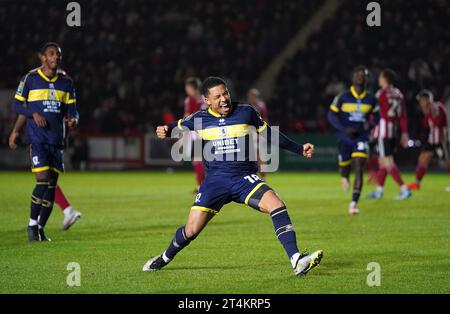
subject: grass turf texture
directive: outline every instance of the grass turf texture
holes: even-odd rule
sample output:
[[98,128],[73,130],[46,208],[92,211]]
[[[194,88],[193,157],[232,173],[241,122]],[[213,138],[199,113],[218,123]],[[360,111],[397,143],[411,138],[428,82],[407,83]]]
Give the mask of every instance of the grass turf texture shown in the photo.
[[[0,172],[0,293],[279,293],[286,294],[311,293],[449,293],[450,252],[449,247],[450,193],[443,190],[450,183],[448,175],[428,174],[425,178],[422,191],[417,192],[408,201],[394,201],[393,197],[399,192],[389,178],[384,200],[366,201],[363,197],[375,187],[365,185],[360,205],[360,216],[351,217],[346,213],[350,195],[340,189],[338,175],[329,173],[277,173],[268,175],[268,182],[286,202],[295,228],[300,249],[324,249],[324,257],[321,265],[302,278],[294,276],[288,259],[275,236],[270,218],[243,205],[232,203],[224,207],[197,239],[181,252],[171,264],[159,272],[141,272],[142,266],[148,259],[164,250],[178,227],[184,224],[194,196],[191,192],[195,185],[192,173],[177,173],[171,174],[143,171],[139,172],[115,172],[69,173],[61,178],[60,184],[73,205],[84,215],[67,233],[59,230],[63,215],[56,205],[45,232],[54,240],[49,243],[28,243],[25,228],[28,218],[30,193],[33,187],[33,175],[23,172]],[[66,282],[68,262],[78,262],[81,266],[81,287],[68,287]],[[365,281],[369,272],[366,268],[371,261],[381,265],[381,286],[369,287]],[[412,173],[405,177],[412,180]]]

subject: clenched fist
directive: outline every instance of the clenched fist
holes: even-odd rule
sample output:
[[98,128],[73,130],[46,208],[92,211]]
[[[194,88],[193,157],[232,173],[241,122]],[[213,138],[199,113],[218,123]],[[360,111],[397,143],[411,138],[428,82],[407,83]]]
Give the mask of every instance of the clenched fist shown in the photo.
[[303,156],[308,157],[306,158],[311,158],[314,152],[314,145],[309,143],[307,143],[303,145]]
[[157,137],[160,139],[162,139],[166,138],[168,130],[168,126],[166,125],[162,126],[158,126],[156,130]]

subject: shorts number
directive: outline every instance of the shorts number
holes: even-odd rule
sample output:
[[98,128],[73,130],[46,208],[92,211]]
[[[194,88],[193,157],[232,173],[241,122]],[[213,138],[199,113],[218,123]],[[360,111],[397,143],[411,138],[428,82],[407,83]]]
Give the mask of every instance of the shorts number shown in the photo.
[[254,183],[257,181],[258,181],[262,180],[255,174],[250,175],[252,176],[248,175],[250,176],[246,176],[243,178],[249,181],[249,182],[253,184]]
[[365,142],[358,142],[357,145],[357,150],[360,151],[365,151],[367,147],[367,143]]

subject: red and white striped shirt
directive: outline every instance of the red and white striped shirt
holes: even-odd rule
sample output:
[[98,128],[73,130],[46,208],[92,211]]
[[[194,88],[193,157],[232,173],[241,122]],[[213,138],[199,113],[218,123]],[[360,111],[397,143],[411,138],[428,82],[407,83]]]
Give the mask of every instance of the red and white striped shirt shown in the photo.
[[187,116],[196,112],[202,109],[206,109],[207,105],[203,102],[203,99],[201,95],[197,95],[199,96],[188,96],[185,98],[184,105],[184,115]]
[[423,119],[423,126],[429,130],[428,137],[428,144],[439,144],[445,142],[447,139],[447,129],[448,123],[446,110],[444,106],[441,102],[433,102],[432,107],[430,111]]
[[379,113],[380,117],[379,123],[374,130],[374,138],[391,139],[397,136],[398,125],[402,133],[408,133],[407,124],[407,118],[404,97],[400,90],[390,85],[388,88],[379,90],[376,94],[380,109]]

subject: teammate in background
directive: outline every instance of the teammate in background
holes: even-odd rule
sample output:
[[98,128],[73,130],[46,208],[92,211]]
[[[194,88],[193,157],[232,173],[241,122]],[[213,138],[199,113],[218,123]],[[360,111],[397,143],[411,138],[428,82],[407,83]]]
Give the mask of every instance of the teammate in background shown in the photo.
[[266,103],[260,98],[260,94],[259,90],[255,88],[252,88],[248,91],[247,96],[247,102],[253,106],[265,121],[268,121],[268,111]]
[[423,131],[426,131],[427,140],[423,141],[422,151],[419,156],[416,171],[416,180],[408,185],[409,188],[415,190],[419,190],[421,182],[426,172],[426,170],[434,155],[445,162],[448,170],[450,173],[449,137],[448,139],[447,128],[448,125],[446,109],[441,102],[433,100],[433,94],[428,90],[422,90],[416,97],[419,103],[421,110],[424,115],[422,122]]
[[[260,94],[259,90],[255,88],[251,88],[247,93],[247,102],[255,108],[260,115],[264,121],[268,122],[268,112],[267,107],[264,101],[260,99]],[[265,174],[262,170],[263,161],[261,159],[260,153],[257,149],[258,155],[257,154],[258,162],[259,173],[262,178],[265,179]],[[260,139],[258,138],[258,140],[262,140]],[[258,143],[255,144],[258,145]]]
[[379,122],[375,128],[374,136],[377,141],[378,158],[380,167],[378,174],[376,191],[366,196],[367,199],[381,199],[383,195],[385,180],[388,173],[392,176],[394,180],[400,188],[400,194],[395,198],[398,200],[404,200],[410,197],[412,194],[410,190],[401,178],[401,174],[394,161],[394,152],[396,144],[396,138],[400,127],[401,135],[400,139],[402,147],[407,147],[409,139],[408,133],[406,107],[403,94],[394,85],[398,76],[392,69],[385,69],[380,73],[378,81],[381,88],[376,95],[380,108],[380,117]]
[[[200,91],[201,86],[201,82],[199,78],[195,77],[188,77],[185,82],[185,91],[187,95],[184,102],[184,118],[200,110],[207,108],[207,105],[203,102],[203,98]],[[193,166],[197,183],[197,187],[193,193],[197,193],[199,188],[201,184],[205,178],[205,167],[203,161],[199,161],[193,160]],[[194,141],[200,140],[195,132],[190,132],[191,140]]]
[[186,225],[179,228],[176,232],[166,251],[148,261],[143,267],[143,271],[154,271],[162,268],[172,261],[177,254],[199,235],[202,230],[224,205],[232,201],[239,203],[244,203],[257,210],[271,215],[276,235],[286,251],[296,275],[303,275],[319,264],[323,253],[320,249],[311,254],[300,254],[297,246],[296,235],[284,203],[272,189],[255,174],[258,170],[256,161],[252,161],[248,147],[252,136],[255,132],[264,134],[268,141],[272,138],[271,134],[279,137],[279,146],[294,153],[310,158],[314,151],[314,146],[310,144],[299,145],[269,126],[261,118],[253,107],[247,104],[237,104],[231,102],[231,97],[225,83],[221,78],[209,77],[203,82],[202,93],[209,108],[199,111],[192,115],[171,124],[157,127],[157,136],[163,140],[175,127],[180,130],[187,129],[198,132],[203,140],[207,154],[211,154],[213,160],[206,158],[207,175],[200,188],[188,217]]
[[352,85],[349,91],[335,97],[331,105],[327,116],[329,121],[337,131],[337,135],[339,148],[339,164],[341,177],[341,181],[344,191],[348,189],[350,184],[349,179],[352,161],[353,161],[355,176],[352,198],[348,208],[349,214],[354,215],[359,213],[357,206],[363,186],[363,175],[364,165],[368,156],[368,140],[370,129],[369,117],[372,113],[376,114],[373,120],[374,124],[378,122],[378,107],[376,97],[367,91],[366,87],[369,71],[365,66],[358,66],[352,72]]
[[29,241],[51,241],[45,234],[44,228],[52,211],[58,177],[64,170],[63,158],[65,131],[65,121],[70,128],[75,127],[78,122],[78,113],[76,109],[76,99],[74,82],[67,76],[57,72],[62,56],[61,47],[56,43],[50,42],[43,45],[39,52],[41,67],[29,72],[21,79],[12,104],[13,110],[17,113],[27,117],[27,136],[30,147],[30,157],[32,165],[32,171],[36,177],[36,184],[31,196],[30,218],[27,230]]
[[[58,184],[55,191],[55,202],[61,209],[64,215],[62,226],[62,230],[68,230],[77,220],[81,218],[81,213],[73,208]],[[9,137],[9,146],[12,150],[17,148],[16,139],[18,138],[19,134],[26,122],[27,118],[23,115],[18,115],[16,122],[12,131]],[[62,70],[58,70],[58,74],[63,73]]]

